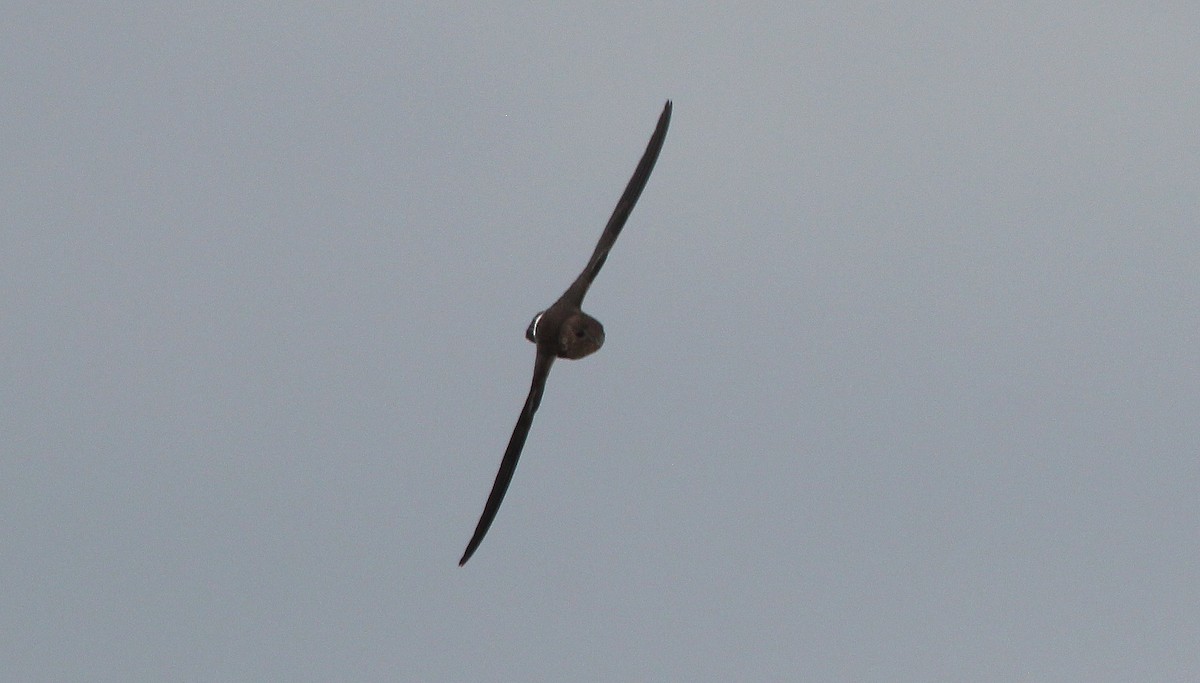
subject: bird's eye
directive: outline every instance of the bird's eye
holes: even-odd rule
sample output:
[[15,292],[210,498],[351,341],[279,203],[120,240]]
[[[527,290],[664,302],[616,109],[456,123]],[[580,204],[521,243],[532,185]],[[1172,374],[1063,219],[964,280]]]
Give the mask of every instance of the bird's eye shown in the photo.
[[584,331],[578,328],[575,332],[575,336],[576,338],[580,338],[584,336]]

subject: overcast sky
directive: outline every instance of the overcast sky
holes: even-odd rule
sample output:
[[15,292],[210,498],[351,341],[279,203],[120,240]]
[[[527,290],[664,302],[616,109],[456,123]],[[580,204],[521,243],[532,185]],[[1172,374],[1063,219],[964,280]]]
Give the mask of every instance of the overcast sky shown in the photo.
[[[269,3],[99,7],[25,3],[5,10],[0,54],[0,666],[11,681],[797,681],[1196,681],[1200,676],[1200,17],[1196,3],[861,3],[709,6],[654,1],[619,10],[583,4],[386,3],[330,8]],[[556,364],[512,486],[489,535],[467,567],[458,567],[528,388],[534,353],[522,332],[583,267],[668,98],[674,101],[672,128],[644,195],[584,304],[608,331],[601,353]]]

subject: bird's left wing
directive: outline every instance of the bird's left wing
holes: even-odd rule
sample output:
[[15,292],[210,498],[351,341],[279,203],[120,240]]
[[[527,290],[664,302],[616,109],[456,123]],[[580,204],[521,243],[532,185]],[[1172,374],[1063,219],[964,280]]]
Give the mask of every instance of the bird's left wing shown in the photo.
[[587,265],[562,297],[577,306],[581,306],[585,294],[604,263],[610,251],[640,196],[651,174],[664,142],[672,112],[672,104],[669,99],[665,105],[648,145],[627,186],[617,204]]

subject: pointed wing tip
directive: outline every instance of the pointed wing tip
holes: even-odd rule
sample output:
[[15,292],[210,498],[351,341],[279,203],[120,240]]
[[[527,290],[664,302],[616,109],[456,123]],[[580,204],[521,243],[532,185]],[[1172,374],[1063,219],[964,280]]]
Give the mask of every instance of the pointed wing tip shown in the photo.
[[460,560],[459,559],[458,566],[463,567],[472,556],[478,546],[478,543],[474,543],[475,539],[472,539],[472,544],[469,544]]
[[[669,126],[672,115],[673,106],[672,101],[667,99],[659,119],[655,130],[651,138],[650,147],[658,147],[660,150],[662,144],[665,139],[667,127]],[[654,153],[655,161],[657,158],[657,149]]]
[[468,544],[463,554],[458,563],[458,566],[462,567],[469,561],[482,542],[482,535],[477,531]]

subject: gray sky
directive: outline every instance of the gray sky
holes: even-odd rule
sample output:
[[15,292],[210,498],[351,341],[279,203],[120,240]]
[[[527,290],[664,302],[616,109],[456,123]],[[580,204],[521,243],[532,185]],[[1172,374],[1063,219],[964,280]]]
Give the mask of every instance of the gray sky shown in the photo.
[[[713,8],[663,2],[609,10],[591,4],[413,9],[410,2],[283,10],[276,4],[111,9],[34,4],[8,9],[0,38],[0,315],[0,661],[10,680],[34,681],[1141,680],[1200,680],[1200,236],[1200,12],[1194,3],[1027,3],[995,9],[952,3]],[[671,131],[648,187],[585,304],[608,331],[602,353],[556,364],[515,480],[490,534],[467,567],[457,568],[527,390],[534,355],[523,329],[582,268],[668,97],[676,102]]]

